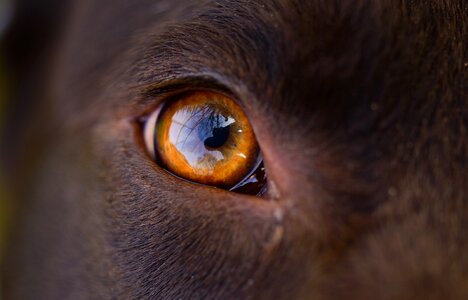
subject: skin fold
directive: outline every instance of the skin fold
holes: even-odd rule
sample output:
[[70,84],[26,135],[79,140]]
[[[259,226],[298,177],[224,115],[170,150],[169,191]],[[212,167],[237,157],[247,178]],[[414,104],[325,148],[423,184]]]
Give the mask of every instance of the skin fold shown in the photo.
[[[27,10],[38,5],[35,1],[22,0],[6,40],[7,54],[14,74],[12,114],[5,133],[3,157],[18,207],[2,272],[4,299],[468,299],[468,75],[468,3],[463,0],[417,1],[379,0],[310,1],[290,0],[189,1],[177,0],[97,0],[39,1],[49,8],[31,17]],[[263,154],[270,189],[265,199],[183,181],[160,168],[145,150],[139,117],[148,114],[172,93],[201,89],[225,93],[240,104],[251,124]]]

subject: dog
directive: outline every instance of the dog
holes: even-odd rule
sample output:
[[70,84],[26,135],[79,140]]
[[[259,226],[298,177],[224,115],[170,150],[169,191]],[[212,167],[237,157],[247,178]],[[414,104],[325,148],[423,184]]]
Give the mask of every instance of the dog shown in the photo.
[[[15,18],[6,39],[6,54],[13,73],[13,103],[5,136],[5,164],[18,206],[3,270],[4,299],[468,299],[468,99],[468,3],[463,0],[418,1],[379,0],[332,1],[268,0],[163,0],[37,1],[25,0],[17,2]],[[184,180],[168,172],[147,153],[142,135],[142,121],[166,96],[181,91],[206,89],[230,95],[241,103],[262,152],[268,187],[267,196],[257,197]]]

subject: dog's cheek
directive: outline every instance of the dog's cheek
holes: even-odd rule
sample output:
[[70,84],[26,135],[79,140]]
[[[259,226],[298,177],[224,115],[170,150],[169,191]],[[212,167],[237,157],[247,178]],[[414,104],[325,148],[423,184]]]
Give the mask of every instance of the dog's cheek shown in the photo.
[[[120,296],[130,297],[199,298],[207,299],[217,297],[241,298],[258,289],[268,280],[279,277],[268,264],[278,255],[283,255],[281,241],[284,232],[279,224],[277,206],[272,202],[190,183],[177,178],[162,170],[154,163],[136,141],[138,137],[134,127],[125,120],[101,125],[94,132],[94,145],[100,163],[95,170],[106,170],[96,174],[100,186],[95,187],[103,193],[99,196],[103,208],[101,212],[103,223],[100,230],[105,238],[105,247],[109,253],[113,270],[122,289]],[[290,269],[283,256],[284,269]]]

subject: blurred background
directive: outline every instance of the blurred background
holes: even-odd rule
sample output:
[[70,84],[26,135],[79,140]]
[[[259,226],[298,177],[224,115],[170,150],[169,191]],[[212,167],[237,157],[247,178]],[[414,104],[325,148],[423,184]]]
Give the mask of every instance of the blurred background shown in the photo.
[[0,0],[0,269],[1,269],[9,232],[14,232],[16,211],[21,209],[19,201],[14,200],[21,197],[21,193],[26,190],[27,182],[33,173],[32,169],[39,156],[37,149],[38,141],[42,141],[36,130],[38,124],[34,117],[40,106],[48,70],[47,59],[51,55],[54,42],[58,37],[61,27],[61,18],[65,18],[63,11],[70,1],[66,0]]
[[[8,74],[6,67],[4,48],[4,38],[6,29],[11,20],[12,9],[10,1],[4,0],[0,0],[0,135],[1,133],[0,142],[0,149],[3,154],[3,134],[4,132],[6,115],[8,110],[9,88]],[[3,256],[8,225],[11,214],[11,204],[7,185],[5,179],[8,174],[5,174],[4,168],[0,168],[0,258]]]

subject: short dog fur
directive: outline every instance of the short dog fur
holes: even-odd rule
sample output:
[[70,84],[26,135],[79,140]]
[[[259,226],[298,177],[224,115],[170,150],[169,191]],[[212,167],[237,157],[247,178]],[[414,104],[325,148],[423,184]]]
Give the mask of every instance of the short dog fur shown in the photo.
[[[12,26],[6,49],[15,72],[15,111],[7,131],[5,155],[20,204],[4,269],[4,295],[9,299],[468,299],[468,56],[468,3],[463,0],[342,0],[249,0],[211,0],[189,1],[150,0],[50,1],[50,9],[34,22],[23,12]],[[168,95],[183,89],[220,89],[239,101],[247,113],[263,152],[270,185],[270,198],[261,199],[185,182],[163,171],[144,151],[138,119]],[[18,40],[17,32],[26,36],[41,36],[34,40]],[[23,0],[18,7],[31,7],[34,1]]]

